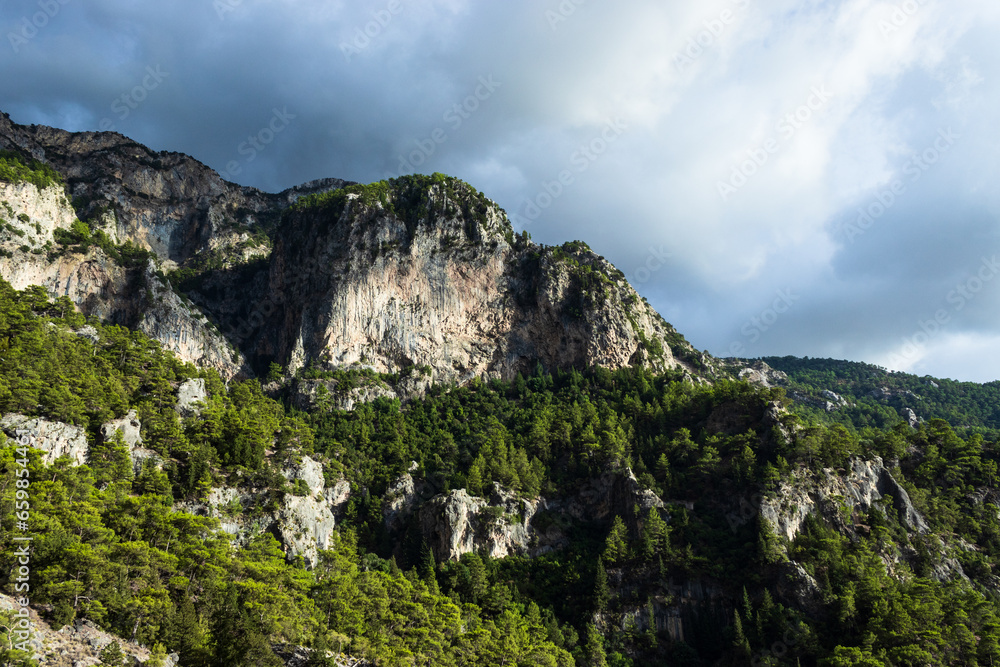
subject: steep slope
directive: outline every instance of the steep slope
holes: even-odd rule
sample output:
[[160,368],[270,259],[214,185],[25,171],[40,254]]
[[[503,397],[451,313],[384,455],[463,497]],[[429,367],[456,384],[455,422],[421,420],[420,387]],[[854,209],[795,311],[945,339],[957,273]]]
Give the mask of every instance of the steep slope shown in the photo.
[[[156,153],[116,133],[71,133],[46,127],[17,125],[0,113],[0,148],[15,151],[9,159],[56,170],[56,179],[43,187],[27,182],[0,182],[0,197],[7,204],[11,227],[1,235],[6,255],[0,273],[18,288],[39,283],[54,296],[67,296],[84,312],[143,331],[191,362],[217,369],[226,378],[266,373],[273,362],[289,370],[363,367],[392,374],[418,366],[430,369],[432,381],[464,383],[474,377],[507,378],[535,369],[642,366],[660,370],[682,367],[697,373],[703,358],[635,293],[618,270],[579,241],[557,248],[540,246],[514,234],[503,210],[468,185],[446,176],[408,177],[361,187],[326,178],[273,195],[227,182],[198,161],[179,153]],[[78,216],[87,225],[73,227]]]
[[277,233],[269,268],[267,295],[285,306],[263,322],[246,347],[253,358],[277,360],[294,371],[310,364],[324,369],[361,364],[379,372],[394,373],[413,366],[430,366],[436,380],[462,383],[474,377],[511,378],[540,364],[547,368],[622,367],[633,364],[664,370],[677,366],[669,341],[683,339],[643,302],[615,268],[578,241],[559,248],[540,247],[514,234],[502,209],[463,182],[437,174],[431,177],[413,176],[304,199],[288,210]]

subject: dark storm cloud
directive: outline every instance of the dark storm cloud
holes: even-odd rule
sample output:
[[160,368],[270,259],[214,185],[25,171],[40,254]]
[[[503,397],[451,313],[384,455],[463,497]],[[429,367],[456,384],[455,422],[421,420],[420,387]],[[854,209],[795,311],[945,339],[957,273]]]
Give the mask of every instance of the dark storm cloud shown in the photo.
[[[1000,361],[983,360],[983,349],[1000,337],[999,282],[986,284],[959,308],[947,296],[980,270],[982,258],[998,251],[996,88],[991,82],[1000,66],[993,44],[999,9],[983,0],[952,7],[928,3],[903,16],[872,0],[814,3],[795,0],[686,2],[667,7],[653,1],[519,0],[504,2],[378,0],[360,3],[281,0],[191,0],[143,4],[127,0],[9,0],[0,7],[0,107],[18,122],[47,124],[74,130],[113,128],[156,149],[184,151],[241,183],[273,191],[327,175],[368,182],[403,172],[443,171],[464,178],[499,202],[539,242],[582,239],[619,266],[649,300],[697,346],[718,354],[800,354],[850,357],[945,375],[983,379],[1000,376]],[[949,321],[913,355],[896,354],[902,342],[943,307]],[[912,161],[923,157],[949,128],[960,136],[925,169]],[[885,209],[859,227],[859,209],[877,211]],[[884,205],[897,179],[906,186]]]

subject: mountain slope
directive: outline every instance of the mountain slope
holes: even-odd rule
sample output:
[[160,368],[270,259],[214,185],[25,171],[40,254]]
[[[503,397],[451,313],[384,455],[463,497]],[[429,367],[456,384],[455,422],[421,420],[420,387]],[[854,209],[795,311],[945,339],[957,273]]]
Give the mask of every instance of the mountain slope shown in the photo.
[[[387,374],[427,365],[436,381],[463,383],[474,377],[512,378],[541,364],[547,368],[621,367],[636,364],[663,370],[682,366],[697,372],[701,356],[636,294],[619,271],[580,242],[549,249],[515,236],[502,209],[464,183],[444,176],[403,178],[362,187],[329,178],[273,195],[225,182],[216,173],[185,155],[154,152],[115,133],[69,133],[51,128],[18,126],[0,115],[0,147],[15,150],[11,161],[44,160],[63,180],[40,190],[33,183],[0,183],[13,225],[26,216],[20,229],[45,222],[29,246],[12,241],[0,273],[18,287],[41,283],[54,295],[67,295],[86,312],[145,331],[189,360],[216,368],[226,376],[265,374],[274,362],[293,373],[303,368],[367,367]],[[104,248],[125,244],[147,254],[123,272],[90,244]],[[75,221],[74,213],[86,221],[78,254],[53,253]]]

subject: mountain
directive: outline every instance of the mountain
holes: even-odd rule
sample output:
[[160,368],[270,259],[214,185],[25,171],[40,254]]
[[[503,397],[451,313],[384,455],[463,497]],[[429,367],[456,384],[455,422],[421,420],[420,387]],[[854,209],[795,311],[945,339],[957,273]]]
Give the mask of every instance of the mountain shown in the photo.
[[851,362],[787,358],[717,359],[696,351],[640,297],[616,269],[578,240],[550,248],[514,232],[501,208],[467,183],[437,173],[363,185],[328,178],[272,195],[230,183],[186,155],[153,152],[119,135],[18,126],[0,115],[0,662],[16,666],[118,664],[205,667],[237,665],[618,665],[988,665],[1000,660],[1000,453],[994,386],[919,378]]
[[[363,187],[328,178],[272,195],[223,181],[215,172],[185,155],[152,151],[115,133],[70,133],[45,127],[17,125],[0,117],[0,147],[54,167],[61,181],[39,190],[26,183],[6,185],[2,197],[11,207],[9,225],[27,236],[10,239],[0,273],[16,287],[41,283],[54,295],[66,295],[85,312],[143,331],[187,360],[219,370],[226,378],[264,375],[275,362],[292,374],[305,366],[328,370],[356,365],[387,373],[428,365],[435,381],[463,383],[474,377],[511,378],[540,364],[547,368],[621,367],[638,364],[662,370],[683,366],[693,371],[701,356],[628,285],[622,273],[579,241],[556,248],[539,246],[514,233],[502,209],[473,188],[453,178],[412,176]],[[111,246],[127,244],[149,260],[127,267],[107,260],[108,248],[60,244],[53,231],[69,230],[77,217]]]

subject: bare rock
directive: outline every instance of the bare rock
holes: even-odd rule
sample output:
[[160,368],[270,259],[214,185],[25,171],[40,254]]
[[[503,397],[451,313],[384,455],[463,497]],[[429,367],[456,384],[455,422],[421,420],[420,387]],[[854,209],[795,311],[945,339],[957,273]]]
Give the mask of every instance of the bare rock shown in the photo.
[[241,547],[264,533],[274,534],[280,541],[287,558],[291,560],[301,556],[307,568],[315,566],[319,550],[329,548],[336,525],[336,520],[330,504],[324,495],[297,496],[289,493],[272,509],[263,509],[270,498],[269,489],[241,489],[230,487],[218,487],[211,490],[204,502],[185,502],[174,505],[177,510],[203,516],[209,516],[219,520],[220,529],[233,536],[235,543]]
[[777,593],[784,600],[789,601],[800,610],[810,614],[815,615],[821,612],[823,601],[822,591],[817,581],[805,569],[799,562],[789,561],[779,564],[780,571],[777,584]]
[[308,379],[295,381],[292,390],[294,404],[301,410],[352,410],[358,405],[371,402],[379,398],[397,398],[397,392],[384,382],[368,378],[361,378],[362,385],[348,388],[341,387],[337,380]]
[[878,456],[869,461],[853,458],[845,475],[841,475],[829,468],[816,475],[804,468],[794,471],[780,486],[775,496],[764,499],[760,505],[760,515],[782,536],[790,540],[794,539],[806,517],[815,511],[823,511],[836,523],[844,523],[839,514],[840,504],[852,513],[856,511],[865,512],[885,496],[890,496],[900,521],[908,530],[923,534],[929,532],[929,527],[920,513],[914,508],[906,491],[892,476]]
[[200,414],[201,407],[208,398],[204,379],[200,378],[192,378],[182,382],[178,389],[178,397],[176,409],[181,416],[188,416]]
[[727,359],[726,361],[734,365],[739,368],[738,375],[739,379],[747,381],[761,386],[766,388],[770,388],[787,384],[788,378],[786,373],[774,369],[762,360],[756,360],[748,363],[738,359]]
[[403,527],[408,519],[419,506],[421,502],[430,498],[432,493],[423,481],[418,481],[409,473],[404,473],[388,488],[384,497],[382,511],[384,523],[389,532],[393,532]]
[[325,489],[324,496],[331,509],[335,516],[340,516],[344,510],[351,496],[351,485],[347,480],[340,478],[330,487]]
[[332,545],[332,539],[336,522],[328,504],[321,499],[314,497],[301,497],[288,494],[285,497],[279,510],[274,517],[276,529],[287,556],[291,558],[301,556],[306,567],[314,567],[318,561],[318,551],[329,549]]
[[319,495],[324,492],[325,482],[322,464],[308,456],[304,456],[298,464],[290,468],[286,468],[283,472],[286,479],[293,483],[299,480],[304,480],[312,495]]
[[142,441],[141,434],[141,424],[138,418],[136,410],[132,409],[121,419],[112,420],[102,425],[101,430],[102,435],[105,441],[110,441],[115,437],[115,433],[121,433],[123,441],[128,448],[133,449],[141,445]]
[[50,466],[59,456],[68,456],[77,466],[86,463],[89,448],[85,430],[81,427],[39,418],[33,418],[17,414],[9,414],[0,419],[0,428],[11,438],[28,438],[24,442],[34,448],[44,450],[43,461]]

